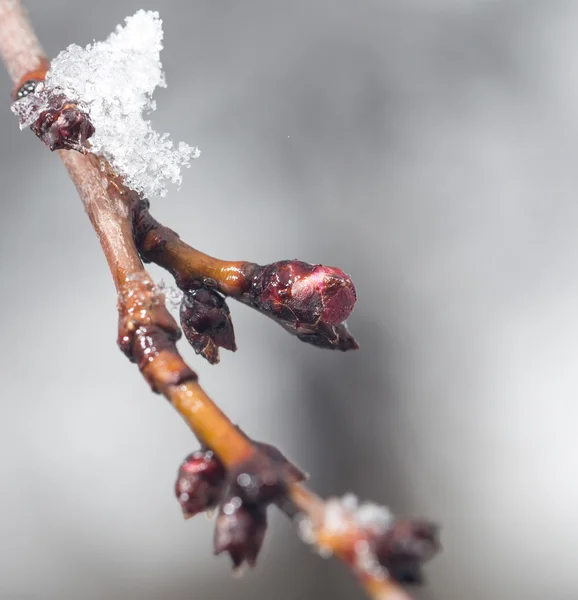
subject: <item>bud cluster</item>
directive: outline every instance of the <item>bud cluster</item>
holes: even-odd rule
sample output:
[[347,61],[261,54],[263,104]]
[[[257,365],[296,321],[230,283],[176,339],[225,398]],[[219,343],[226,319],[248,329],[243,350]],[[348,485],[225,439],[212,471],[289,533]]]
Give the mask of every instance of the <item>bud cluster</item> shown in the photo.
[[287,460],[279,450],[266,444],[255,443],[256,451],[254,457],[236,468],[228,471],[212,451],[203,449],[189,455],[181,464],[175,486],[175,494],[186,519],[199,513],[218,509],[214,538],[214,554],[228,553],[236,570],[245,563],[254,566],[263,543],[267,527],[267,509],[270,504],[281,501],[290,481],[302,481],[306,476]]
[[436,554],[440,549],[438,526],[428,521],[403,518],[395,518],[387,508],[371,503],[359,503],[354,495],[348,494],[341,498],[331,498],[325,503],[324,516],[317,535],[313,534],[310,523],[306,520],[299,525],[306,541],[319,544],[320,551],[326,554],[332,551],[338,551],[349,556],[356,569],[378,578],[388,576],[402,584],[423,584],[422,565]]

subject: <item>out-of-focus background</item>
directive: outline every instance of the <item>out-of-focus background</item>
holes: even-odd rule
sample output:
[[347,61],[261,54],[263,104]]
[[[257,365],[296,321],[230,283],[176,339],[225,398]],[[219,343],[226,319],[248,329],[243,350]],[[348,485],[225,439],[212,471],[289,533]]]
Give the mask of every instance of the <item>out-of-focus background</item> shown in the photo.
[[[202,156],[185,175],[183,190],[153,204],[153,214],[200,249],[221,257],[265,262],[292,257],[339,266],[353,276],[360,300],[349,322],[363,349],[343,355],[309,348],[248,308],[232,304],[239,351],[213,368],[180,344],[211,396],[254,437],[275,443],[311,473],[312,486],[325,496],[354,490],[361,498],[387,503],[396,513],[427,516],[443,523],[444,553],[427,568],[429,584],[415,595],[422,600],[575,600],[578,596],[578,434],[578,3],[555,0],[290,0],[146,0],[27,0],[31,17],[50,57],[72,42],[82,45],[105,36],[137,8],[159,9],[165,26],[164,64],[169,87],[157,94],[156,128],[202,148]],[[198,445],[164,400],[151,394],[138,372],[117,350],[115,297],[105,261],[75,192],[59,161],[27,132],[22,134],[9,110],[10,79],[0,77],[0,217],[1,355],[0,454],[0,600],[350,600],[364,597],[337,562],[321,560],[299,541],[291,525],[276,513],[258,568],[239,581],[230,577],[228,559],[211,557],[212,525],[202,517],[183,523],[172,489],[179,461]]]

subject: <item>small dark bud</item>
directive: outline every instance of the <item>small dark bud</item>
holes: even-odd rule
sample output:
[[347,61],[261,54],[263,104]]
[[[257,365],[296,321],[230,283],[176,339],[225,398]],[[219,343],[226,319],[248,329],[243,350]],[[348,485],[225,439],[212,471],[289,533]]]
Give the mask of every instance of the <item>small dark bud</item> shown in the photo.
[[50,107],[41,112],[38,118],[30,127],[35,134],[45,143],[51,151],[65,149],[78,151],[83,153],[87,152],[87,140],[93,135],[95,130],[87,114],[76,105],[68,101],[65,97],[54,94],[50,94]]
[[186,338],[197,354],[200,354],[212,364],[219,363],[219,347],[232,351],[236,350],[234,331],[229,309],[223,296],[216,291],[206,287],[199,287],[195,289],[189,289],[184,295],[180,310],[181,325]]
[[235,570],[246,563],[251,567],[255,566],[257,558],[262,546],[267,527],[267,516],[266,507],[252,505],[245,503],[237,496],[233,496],[220,506],[219,513],[217,518],[214,539],[214,551],[216,556],[226,551],[230,556]]
[[311,264],[296,260],[272,263],[263,267],[252,265],[251,286],[239,299],[274,319],[288,331],[303,341],[319,347],[345,351],[358,348],[357,343],[348,331],[344,323],[353,310],[356,300],[356,291],[351,278],[338,268]]
[[376,538],[374,542],[374,549],[377,559],[381,565],[387,569],[393,579],[406,584],[419,584],[423,583],[422,565],[433,557],[441,548],[439,541],[439,530],[436,525],[426,521],[403,519],[397,519],[388,530]]
[[286,458],[279,449],[272,445],[261,442],[255,442],[254,440],[255,445],[266,454],[269,458],[285,468],[288,474],[294,481],[299,482],[305,481],[309,476]]
[[12,111],[18,116],[21,126],[27,126],[48,146],[51,151],[65,149],[87,153],[88,149],[87,140],[93,135],[95,131],[88,114],[79,104],[70,101],[62,92],[46,88],[43,81],[50,64],[44,60],[38,69],[25,75],[15,88],[12,95],[13,102]]
[[180,466],[177,480],[175,484],[175,493],[185,517],[189,518],[201,512],[213,509],[217,506],[222,496],[225,484],[226,474],[225,468],[212,451],[202,450],[189,455]]
[[228,476],[231,494],[239,496],[243,502],[258,505],[265,505],[279,501],[283,498],[290,482],[292,472],[287,466],[286,460],[280,461],[271,457],[266,450],[262,453],[258,453],[230,472]]

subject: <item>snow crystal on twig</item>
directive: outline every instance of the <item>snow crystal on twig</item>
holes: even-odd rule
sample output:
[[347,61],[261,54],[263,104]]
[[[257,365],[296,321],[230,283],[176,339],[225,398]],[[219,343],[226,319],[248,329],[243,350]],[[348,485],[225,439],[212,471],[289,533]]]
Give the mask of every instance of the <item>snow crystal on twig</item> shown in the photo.
[[183,298],[183,292],[179,289],[174,286],[172,286],[161,279],[155,286],[154,289],[155,293],[163,295],[165,299],[166,304],[171,308],[179,308]]
[[350,521],[354,523],[360,528],[377,534],[385,532],[391,525],[393,520],[393,516],[390,510],[386,507],[369,502],[360,504],[356,496],[350,493],[340,498],[332,498],[327,501],[325,506],[324,521],[324,525],[325,529],[336,533],[342,532],[348,528]]
[[[393,516],[388,508],[370,502],[360,503],[357,497],[352,494],[347,494],[340,498],[331,498],[326,501],[324,513],[323,526],[325,533],[338,536],[347,534],[353,526],[360,530],[361,534],[354,544],[353,549],[356,568],[376,579],[384,579],[387,575],[387,570],[379,563],[369,540],[387,532],[393,523]],[[320,547],[320,551],[328,549]]]
[[136,14],[125,19],[125,26],[118,25],[115,31],[103,42],[95,42],[83,48],[72,44],[52,61],[44,86],[16,103],[22,126],[29,126],[44,108],[41,97],[34,98],[41,90],[43,95],[52,92],[61,93],[88,113],[96,131],[90,139],[91,151],[106,158],[129,187],[147,197],[166,196],[168,182],[180,185],[182,178],[180,173],[182,166],[190,166],[191,159],[199,157],[200,151],[182,142],[175,146],[167,134],[159,134],[152,129],[150,122],[142,116],[156,109],[152,96],[155,87],[166,87],[160,56],[163,34],[158,12],[139,10]]

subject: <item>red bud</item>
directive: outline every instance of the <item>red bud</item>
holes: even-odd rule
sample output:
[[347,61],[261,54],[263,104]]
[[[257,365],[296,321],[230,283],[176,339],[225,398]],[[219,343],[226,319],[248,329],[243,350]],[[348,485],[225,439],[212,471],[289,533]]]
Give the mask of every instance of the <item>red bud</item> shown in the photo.
[[212,451],[201,450],[189,455],[181,464],[175,486],[175,492],[185,517],[191,517],[201,512],[215,508],[222,497],[226,475],[224,467]]
[[356,300],[356,292],[352,279],[340,269],[321,265],[312,265],[298,260],[274,262],[263,267],[251,265],[250,278],[251,284],[239,299],[274,319],[288,331],[303,341],[319,347],[345,351],[358,348],[358,344],[348,331],[344,323],[353,310]]
[[347,319],[353,309],[356,298],[355,288],[350,278],[341,269],[319,265],[312,265],[298,260],[277,262],[265,266],[254,277],[252,291],[255,305],[264,311],[272,314],[284,320],[301,324],[314,325],[320,322],[330,325],[338,325]]
[[345,321],[352,311],[356,301],[356,292],[352,281],[344,272],[337,268],[317,265],[311,270],[309,264],[300,275],[293,262],[294,279],[290,292],[296,306],[302,306],[306,308],[321,305],[321,313],[318,320],[329,325],[338,325]]

